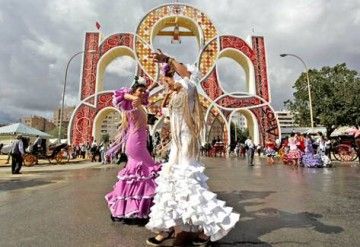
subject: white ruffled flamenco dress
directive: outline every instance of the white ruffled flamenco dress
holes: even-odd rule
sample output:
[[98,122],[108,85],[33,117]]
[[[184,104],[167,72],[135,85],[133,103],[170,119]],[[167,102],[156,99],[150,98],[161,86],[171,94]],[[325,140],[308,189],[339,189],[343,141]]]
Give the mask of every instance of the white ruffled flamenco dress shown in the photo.
[[[172,139],[171,149],[168,163],[163,164],[162,169],[155,181],[157,187],[155,192],[154,203],[150,210],[150,219],[146,227],[150,230],[156,232],[167,231],[171,228],[177,226],[183,231],[192,232],[196,232],[203,231],[205,235],[209,236],[211,241],[216,241],[224,237],[235,225],[238,220],[240,215],[233,212],[232,207],[225,206],[225,202],[218,199],[216,194],[208,190],[207,181],[208,177],[204,175],[204,165],[198,161],[198,147],[199,138],[192,134],[186,122],[186,114],[192,114],[198,99],[196,89],[197,74],[192,70],[188,68],[192,74],[191,78],[180,79],[178,82],[182,83],[183,88],[180,92],[172,94],[170,105],[170,119]],[[188,112],[183,110],[187,108]]]

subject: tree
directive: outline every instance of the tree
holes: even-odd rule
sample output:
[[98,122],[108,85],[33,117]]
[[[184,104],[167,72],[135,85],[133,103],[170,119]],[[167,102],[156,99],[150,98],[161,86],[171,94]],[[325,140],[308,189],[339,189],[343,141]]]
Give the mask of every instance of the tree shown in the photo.
[[[58,134],[59,130],[59,127],[55,127],[55,128],[49,131],[46,132],[51,135],[54,138],[58,138],[59,132]],[[61,139],[63,139],[67,138],[67,132],[65,127],[62,127],[61,130]]]
[[[333,132],[336,127],[349,125],[360,126],[360,78],[357,71],[348,69],[345,63],[339,64],[334,67],[324,67],[319,70],[315,69],[309,70],[309,75],[312,98],[312,102],[314,121],[314,125],[320,125],[326,127],[328,137]],[[309,100],[308,96],[306,74],[302,73],[295,83],[293,87],[295,91],[293,95],[295,99],[285,101],[284,104],[295,116],[295,122],[302,126],[310,126]]]
[[[235,128],[235,124],[232,122],[231,121],[230,127],[231,145],[235,146],[237,141],[244,143],[247,138],[249,135],[248,129],[243,130],[238,127]],[[236,135],[235,133],[236,130]]]

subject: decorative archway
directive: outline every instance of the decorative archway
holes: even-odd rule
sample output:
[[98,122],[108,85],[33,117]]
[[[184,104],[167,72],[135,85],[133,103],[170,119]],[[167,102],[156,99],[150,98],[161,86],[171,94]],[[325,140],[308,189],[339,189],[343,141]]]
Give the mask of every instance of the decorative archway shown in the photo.
[[[162,29],[176,24],[189,30],[191,35],[195,36],[199,45],[199,55],[196,63],[202,76],[198,88],[203,97],[203,106],[210,109],[207,114],[207,118],[213,114],[220,114],[224,125],[224,141],[230,140],[230,133],[229,129],[232,113],[241,110],[247,113],[256,123],[250,133],[254,133],[255,142],[263,144],[266,139],[277,139],[280,135],[280,130],[277,118],[270,104],[270,90],[267,75],[266,55],[264,38],[259,36],[252,37],[252,47],[239,37],[228,35],[219,36],[214,25],[205,13],[187,4],[171,3],[156,7],[148,12],[140,22],[135,33],[122,33],[114,34],[101,41],[99,32],[87,32],[85,38],[83,64],[80,86],[80,96],[81,102],[74,112],[69,124],[68,138],[70,143],[82,143],[92,141],[94,119],[100,110],[111,105],[111,92],[101,91],[104,71],[108,63],[118,56],[129,56],[135,59],[137,65],[136,74],[145,78],[148,85],[153,81],[158,79],[158,66],[151,58],[151,54],[154,50],[152,44],[154,37],[160,33]],[[234,60],[245,69],[248,92],[225,92],[217,75],[216,62],[220,57],[226,57]],[[151,95],[149,111],[156,114],[160,111],[158,103],[162,96],[160,91]]]
[[[92,135],[96,141],[97,140],[100,144],[102,138],[102,134],[104,133],[101,133],[102,125],[104,122],[104,120],[109,121],[111,121],[106,119],[110,113],[116,112],[118,116],[117,122],[115,128],[117,129],[121,122],[121,113],[117,108],[113,107],[105,107],[98,111],[95,117],[93,122]],[[116,133],[106,133],[109,134],[110,139],[113,139],[115,137]],[[105,123],[108,125],[109,123],[110,122]]]

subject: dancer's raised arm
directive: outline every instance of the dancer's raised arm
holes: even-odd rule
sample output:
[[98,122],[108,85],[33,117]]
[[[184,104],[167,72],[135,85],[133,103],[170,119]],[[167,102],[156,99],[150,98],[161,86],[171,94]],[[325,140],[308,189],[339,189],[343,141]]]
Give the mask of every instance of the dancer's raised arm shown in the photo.
[[180,63],[173,58],[166,56],[168,55],[163,54],[161,50],[159,49],[158,48],[158,52],[153,53],[153,58],[156,63],[166,63],[170,65],[180,77],[184,78],[187,77],[189,78],[191,74],[184,65]]

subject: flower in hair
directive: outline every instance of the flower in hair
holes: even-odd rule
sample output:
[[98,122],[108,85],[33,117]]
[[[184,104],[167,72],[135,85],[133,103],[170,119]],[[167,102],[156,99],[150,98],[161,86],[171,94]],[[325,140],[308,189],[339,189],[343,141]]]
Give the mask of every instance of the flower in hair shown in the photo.
[[137,83],[139,84],[146,85],[146,79],[143,77],[138,77]]
[[165,63],[161,63],[160,66],[160,74],[163,76],[165,76],[170,72],[171,68],[169,64]]

